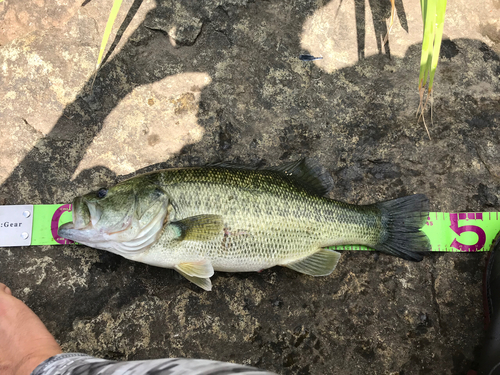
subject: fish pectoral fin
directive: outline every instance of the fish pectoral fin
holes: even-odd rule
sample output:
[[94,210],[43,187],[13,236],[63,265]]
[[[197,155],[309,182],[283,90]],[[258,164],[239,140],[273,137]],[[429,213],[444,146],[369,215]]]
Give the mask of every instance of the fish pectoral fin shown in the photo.
[[221,234],[224,226],[222,216],[218,215],[199,215],[197,216],[189,217],[179,221],[173,222],[169,224],[175,226],[178,230],[178,240],[201,241],[208,241]]
[[214,275],[214,271],[213,266],[209,260],[205,259],[199,261],[193,262],[186,262],[180,263],[175,266],[175,269],[187,275],[195,277],[204,278],[208,278]]
[[284,265],[287,267],[301,273],[313,276],[326,276],[332,273],[334,269],[335,269],[341,254],[335,251],[326,249],[322,249],[317,252],[305,258],[295,262]]
[[177,271],[178,272],[188,280],[203,289],[207,291],[211,291],[212,289],[212,284],[210,278],[206,278],[191,276],[185,273],[178,269],[176,269]]

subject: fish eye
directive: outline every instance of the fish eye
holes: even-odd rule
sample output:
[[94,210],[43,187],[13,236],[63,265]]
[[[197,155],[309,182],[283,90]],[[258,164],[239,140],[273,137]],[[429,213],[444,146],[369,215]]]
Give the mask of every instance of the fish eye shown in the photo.
[[98,198],[99,198],[103,199],[102,198],[106,197],[108,190],[104,188],[102,188],[98,190],[97,194]]

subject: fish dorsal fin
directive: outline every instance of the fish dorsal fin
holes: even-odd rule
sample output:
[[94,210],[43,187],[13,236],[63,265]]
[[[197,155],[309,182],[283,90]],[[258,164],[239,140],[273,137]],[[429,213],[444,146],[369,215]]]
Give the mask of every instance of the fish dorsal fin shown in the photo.
[[212,265],[210,261],[206,259],[201,259],[203,260],[192,262],[186,262],[180,263],[175,266],[176,269],[190,276],[202,278],[209,278],[214,274],[214,270]]
[[271,167],[255,168],[257,167],[243,166],[228,162],[223,162],[213,163],[207,166],[212,167],[233,169],[254,170],[263,170],[279,172],[298,183],[303,188],[312,194],[323,196],[329,193],[333,187],[333,179],[327,170],[323,166],[313,159],[304,158],[291,162],[282,164],[278,166]]
[[221,215],[199,215],[186,218],[169,224],[177,228],[178,234],[178,240],[201,241],[205,241],[210,240],[222,233],[224,224]]
[[340,253],[332,250],[322,249],[317,252],[305,258],[300,260],[293,263],[287,264],[285,266],[294,270],[301,273],[313,276],[325,276],[331,274],[336,267],[337,264],[340,257]]
[[176,269],[181,275],[191,282],[203,289],[207,291],[211,291],[212,289],[212,284],[210,279],[208,278],[203,278],[192,276],[189,275],[183,272],[178,269]]
[[206,167],[211,168],[216,168],[235,169],[252,170],[256,170],[260,169],[258,167],[243,165],[234,162],[224,161],[219,161],[221,162],[216,162],[207,164]]
[[334,186],[333,179],[327,170],[319,163],[311,159],[304,158],[293,162],[283,164],[275,167],[267,168],[265,169],[282,173],[296,182],[302,187],[311,193],[316,195],[323,196],[329,193]]

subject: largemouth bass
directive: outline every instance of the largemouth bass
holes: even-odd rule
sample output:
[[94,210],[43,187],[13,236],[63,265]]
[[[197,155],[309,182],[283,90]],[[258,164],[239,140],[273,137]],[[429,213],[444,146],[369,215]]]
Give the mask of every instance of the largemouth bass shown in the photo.
[[132,260],[156,266],[175,269],[187,279],[206,290],[212,290],[210,278],[215,271],[236,272],[257,271],[279,265],[313,276],[328,276],[336,267],[340,253],[325,248],[336,245],[353,244],[366,245],[382,252],[418,262],[423,257],[418,253],[430,250],[429,238],[420,230],[428,216],[428,199],[423,195],[415,195],[370,205],[358,206],[332,200],[325,196],[333,187],[333,179],[326,170],[314,162],[305,159],[273,168],[255,169],[218,164],[206,167],[164,170],[134,177],[108,189],[103,188],[73,200],[73,222],[62,225],[59,229],[59,236],[99,249],[110,251]]

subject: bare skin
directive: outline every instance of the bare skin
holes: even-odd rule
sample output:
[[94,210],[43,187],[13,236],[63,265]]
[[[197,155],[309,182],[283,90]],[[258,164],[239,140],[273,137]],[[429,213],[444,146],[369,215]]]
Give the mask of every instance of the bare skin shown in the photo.
[[12,296],[11,290],[5,285],[0,282],[0,374],[5,375],[28,375],[41,363],[54,355],[62,353],[61,349],[55,340],[38,317],[20,300]]

